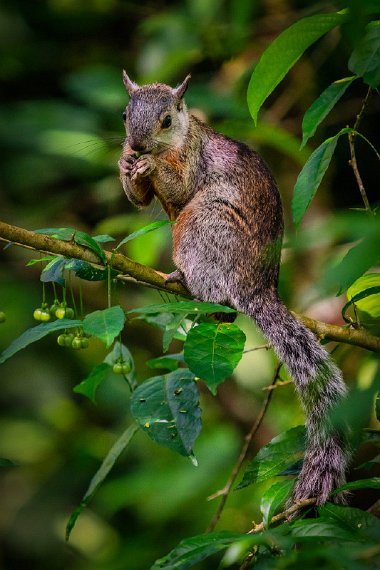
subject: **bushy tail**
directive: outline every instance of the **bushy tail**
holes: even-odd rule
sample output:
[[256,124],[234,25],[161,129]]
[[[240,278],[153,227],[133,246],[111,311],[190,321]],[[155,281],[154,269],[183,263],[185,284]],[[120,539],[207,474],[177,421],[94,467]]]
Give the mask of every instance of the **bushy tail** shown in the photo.
[[[344,397],[346,390],[340,371],[331,360],[328,354],[316,340],[311,332],[292,316],[274,291],[265,291],[248,302],[236,299],[236,308],[253,318],[272,346],[280,359],[286,366],[292,376],[306,416],[307,444],[303,466],[293,494],[293,500],[316,497],[318,504],[323,504],[327,499],[331,491],[345,482],[345,473],[349,457],[349,453],[346,435],[333,427],[329,418],[332,408]],[[338,502],[344,502],[344,497],[342,495],[333,497]]]

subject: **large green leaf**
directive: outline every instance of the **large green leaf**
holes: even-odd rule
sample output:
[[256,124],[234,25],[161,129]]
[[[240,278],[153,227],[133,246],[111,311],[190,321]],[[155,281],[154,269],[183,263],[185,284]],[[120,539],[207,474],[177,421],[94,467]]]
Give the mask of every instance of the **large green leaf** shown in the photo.
[[321,507],[319,509],[320,520],[333,522],[337,527],[340,526],[349,530],[354,535],[356,540],[364,539],[365,540],[374,540],[378,545],[378,539],[380,535],[380,523],[379,519],[370,513],[357,508],[337,505],[330,503],[328,503]]
[[318,126],[328,114],[343,95],[347,89],[356,78],[356,76],[352,76],[334,82],[322,92],[320,96],[317,98],[306,112],[303,119],[302,126],[303,135],[301,147],[302,149],[309,138],[313,136]]
[[176,223],[169,220],[163,220],[161,221],[157,221],[149,224],[125,237],[117,246],[115,249],[115,251],[119,250],[121,246],[130,241],[136,238],[146,234],[162,227]]
[[268,527],[273,516],[279,508],[283,506],[291,491],[294,485],[294,480],[283,480],[277,482],[264,492],[261,499],[260,510],[262,514],[264,526]]
[[138,387],[133,394],[131,402],[131,412],[142,429],[152,440],[185,456],[192,456],[193,445],[201,430],[201,412],[199,406],[199,395],[198,388],[194,380],[194,376],[190,370],[181,368],[162,376],[153,377]]
[[258,112],[266,98],[268,97],[290,69],[302,55],[304,51],[322,36],[336,26],[346,21],[347,17],[344,13],[329,13],[311,16],[300,20],[285,30],[270,44],[261,57],[252,74],[247,92],[249,110],[256,124]]
[[240,489],[254,483],[264,481],[282,473],[286,467],[293,464],[303,456],[305,445],[305,428],[302,426],[297,426],[277,436],[269,443],[260,449],[256,456],[248,465],[242,480],[236,489]]
[[62,319],[58,319],[57,321],[42,323],[34,327],[27,330],[18,337],[4,350],[0,356],[0,365],[16,353],[24,348],[48,335],[52,332],[79,327],[82,325],[82,321],[78,320]]
[[181,362],[184,362],[184,357],[182,351],[181,353],[171,354],[158,357],[147,361],[146,365],[153,369],[161,368],[170,370],[171,371],[176,370]]
[[68,540],[78,518],[82,511],[86,507],[98,488],[107,476],[120,455],[124,450],[138,430],[138,426],[134,424],[127,428],[114,444],[103,461],[99,469],[93,477],[85,494],[80,504],[70,517],[66,527],[66,540]]
[[213,394],[215,394],[218,384],[231,375],[241,358],[243,353],[246,337],[242,330],[236,325],[228,323],[221,323],[217,324],[209,323],[202,323],[189,331],[184,347],[184,355],[185,361],[189,367],[195,374],[203,379]]
[[361,76],[366,83],[373,88],[376,88],[380,82],[380,21],[373,21],[368,24],[365,36],[361,39],[352,54],[348,63],[349,69],[358,76]]
[[83,329],[85,333],[97,337],[105,343],[108,348],[112,343],[115,338],[123,329],[125,320],[125,315],[123,309],[119,306],[114,306],[104,310],[99,310],[89,314],[83,319]]
[[100,384],[106,377],[111,369],[111,366],[108,364],[103,362],[103,363],[97,365],[92,369],[90,373],[86,378],[73,388],[74,392],[79,393],[85,396],[95,403],[96,392]]
[[247,540],[249,536],[236,533],[224,531],[220,532],[205,534],[188,538],[183,540],[167,555],[156,561],[150,570],[185,570],[192,567],[199,562],[225,549],[231,544],[240,540]]
[[337,144],[339,137],[343,134],[350,132],[352,129],[345,128],[334,136],[327,139],[314,151],[299,174],[295,186],[292,202],[293,222],[297,225],[301,222],[302,218],[311,202],[320,184],[329,165]]
[[372,478],[356,480],[357,481],[352,481],[341,486],[331,494],[334,495],[343,491],[348,490],[352,490],[365,488],[369,488],[380,489],[380,477],[372,477]]

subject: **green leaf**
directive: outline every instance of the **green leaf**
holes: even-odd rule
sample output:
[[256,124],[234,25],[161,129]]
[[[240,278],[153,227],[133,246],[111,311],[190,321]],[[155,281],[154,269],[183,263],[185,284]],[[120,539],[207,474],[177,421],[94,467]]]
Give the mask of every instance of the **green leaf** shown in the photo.
[[306,112],[303,119],[302,126],[303,135],[301,147],[302,149],[309,138],[313,136],[318,126],[324,119],[343,95],[347,89],[356,78],[356,76],[352,76],[333,82],[328,88],[323,91]]
[[376,88],[380,82],[380,21],[373,21],[368,24],[365,36],[361,39],[351,55],[348,64],[349,69],[358,76],[363,77],[363,81],[373,88]]
[[27,268],[29,266],[32,266],[39,263],[47,261],[48,262],[49,262],[56,259],[57,256],[49,255],[50,256],[45,256],[37,259],[33,259],[29,261],[26,264]]
[[252,74],[247,92],[249,110],[256,124],[257,116],[262,104],[284,77],[289,70],[301,56],[305,50],[327,32],[346,21],[347,15],[340,13],[329,13],[311,16],[300,20],[285,30],[270,44],[261,57]]
[[346,127],[334,136],[327,139],[313,152],[300,173],[296,181],[292,203],[293,220],[296,225],[300,223],[318,188],[329,165],[337,144],[338,139],[341,135],[353,131]]
[[246,338],[244,333],[237,325],[228,323],[211,324],[207,323],[203,323],[190,329],[184,345],[184,355],[185,361],[189,367],[195,374],[203,379],[213,394],[215,394],[217,385],[230,376],[242,357]]
[[355,534],[350,529],[340,525],[335,522],[314,520],[308,519],[303,519],[292,524],[292,536],[297,539],[320,540],[328,540],[351,541],[355,540],[356,538]]
[[376,303],[377,307],[379,302],[380,296],[379,298],[380,290],[380,286],[375,286],[364,290],[350,298],[350,299],[345,305],[342,310],[342,316],[346,322],[351,322],[346,316],[346,312],[351,305],[354,304],[356,305],[359,301],[364,299],[370,296],[375,295],[377,296]]
[[85,333],[97,337],[105,343],[107,347],[110,347],[114,339],[123,330],[125,319],[125,315],[123,309],[119,306],[114,306],[104,310],[99,310],[89,314],[83,319],[83,329]]
[[246,535],[223,531],[196,536],[182,540],[169,554],[156,561],[150,570],[185,570],[192,567],[199,562],[225,549],[231,544],[240,540],[246,540],[250,537]]
[[364,488],[372,488],[376,489],[380,488],[380,477],[372,477],[372,478],[356,480],[357,481],[352,481],[341,486],[332,492],[332,496],[343,491],[348,490],[352,490]]
[[24,348],[48,335],[52,332],[79,327],[82,325],[82,321],[78,320],[62,319],[58,319],[57,321],[42,323],[34,327],[27,330],[18,337],[4,350],[0,356],[0,365],[16,353]]
[[273,439],[258,452],[256,456],[248,465],[242,480],[236,489],[240,489],[257,482],[261,482],[280,474],[290,465],[293,464],[303,456],[305,445],[305,430],[304,426],[297,426],[277,436]]
[[80,504],[70,517],[66,527],[66,540],[68,541],[71,533],[79,516],[83,510],[88,504],[98,488],[107,476],[118,458],[130,442],[134,435],[138,431],[138,427],[134,424],[127,428],[114,444],[103,461],[99,469],[93,477],[87,490]]
[[149,224],[125,237],[117,246],[115,249],[115,251],[119,250],[121,246],[130,241],[136,238],[146,234],[160,228],[164,226],[171,225],[176,222],[168,220],[163,220],[161,221],[157,221]]
[[131,411],[137,422],[143,430],[152,440],[185,456],[191,456],[194,443],[201,430],[201,426],[198,388],[194,380],[194,375],[187,369],[180,368],[165,375],[154,377],[140,385],[133,394],[131,402]]
[[98,281],[107,280],[109,275],[111,279],[118,275],[118,271],[107,267],[103,269],[96,268],[91,264],[85,261],[80,260],[76,259],[71,259],[66,262],[65,268],[74,272],[76,276],[84,280],[93,281]]
[[277,512],[279,508],[283,506],[291,491],[294,485],[294,480],[283,480],[277,482],[264,492],[261,499],[260,510],[263,517],[263,523],[266,528],[268,527],[273,516]]
[[107,265],[107,259],[103,250],[99,245],[97,241],[86,233],[82,231],[75,230],[73,238],[76,243],[84,246],[88,248],[98,255],[103,264]]
[[324,278],[325,286],[328,287],[333,284],[339,284],[337,295],[344,293],[351,285],[369,269],[377,265],[380,260],[380,231],[375,231],[370,233],[365,237],[356,245],[352,247],[338,264],[327,272]]
[[173,315],[171,320],[166,326],[164,331],[163,340],[163,352],[167,351],[169,347],[179,328],[188,315],[181,312]]
[[358,279],[348,288],[347,293],[348,301],[342,310],[342,317],[348,322],[349,320],[346,316],[346,312],[351,305],[355,304],[355,311],[361,326],[363,326],[373,334],[380,335],[380,273],[368,273]]
[[82,231],[77,230],[73,228],[44,228],[36,230],[35,229],[35,233],[47,235],[51,236],[52,238],[59,239],[66,241],[73,241],[78,244],[84,246],[88,248],[97,254],[101,261],[105,264],[107,263],[107,259],[103,250],[99,245],[97,241],[86,233]]
[[40,280],[43,282],[53,282],[57,283],[62,286],[64,285],[65,281],[63,275],[63,273],[67,259],[61,256],[57,256],[48,263],[41,273]]
[[14,467],[17,465],[13,461],[5,458],[0,458],[0,468],[5,468]]
[[77,385],[73,389],[74,392],[79,393],[85,396],[90,399],[93,403],[97,403],[95,401],[96,392],[101,382],[104,380],[111,369],[110,364],[102,363],[95,366],[87,377]]
[[318,511],[321,519],[327,521],[333,522],[336,527],[344,528],[351,532],[354,537],[354,540],[374,540],[377,544],[380,533],[380,522],[378,518],[368,512],[352,507],[336,505],[331,503],[327,503],[323,507],[319,507]]
[[111,236],[106,234],[102,234],[100,235],[93,236],[93,238],[96,242],[101,243],[108,243],[116,240]]
[[167,369],[171,371],[176,370],[178,367],[180,362],[184,362],[183,352],[180,353],[167,355],[152,359],[148,360],[146,363],[149,367],[153,369],[162,368]]
[[199,315],[213,313],[236,313],[236,310],[222,305],[211,303],[191,301],[178,301],[180,302],[175,302],[160,304],[156,304],[129,310],[127,314],[135,313],[137,314],[150,315],[162,313],[168,313],[199,314]]

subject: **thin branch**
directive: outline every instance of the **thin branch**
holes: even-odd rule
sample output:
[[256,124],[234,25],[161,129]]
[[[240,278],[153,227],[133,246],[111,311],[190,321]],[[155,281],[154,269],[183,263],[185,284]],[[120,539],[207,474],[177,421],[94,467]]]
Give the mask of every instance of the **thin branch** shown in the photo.
[[356,158],[355,145],[355,138],[356,134],[355,131],[357,131],[366,108],[371,95],[372,89],[369,87],[361,108],[356,118],[354,126],[352,131],[348,134],[348,138],[351,158],[349,163],[353,170],[357,183],[365,208],[366,212],[372,212],[372,211],[364,186],[358,167]]
[[[56,239],[49,236],[32,232],[0,221],[0,241],[9,242],[28,249],[79,259],[100,266],[102,265],[97,255],[88,249],[75,243]],[[167,275],[151,268],[138,263],[119,253],[105,252],[109,265],[121,274],[117,277],[121,280],[131,281],[176,295],[187,298],[191,298],[191,294],[179,283],[165,283]],[[380,338],[371,335],[362,330],[337,326],[314,320],[305,316],[295,315],[298,319],[318,337],[361,347],[374,352],[380,352]]]
[[282,387],[293,383],[293,381],[292,380],[282,381],[278,380],[276,384],[271,384],[262,388],[263,391],[273,391],[274,389]]
[[[271,525],[283,520],[289,519],[293,514],[298,512],[302,508],[316,504],[317,498],[307,498],[294,502],[289,508],[282,512],[277,514],[272,517],[269,524]],[[257,533],[263,531],[265,527],[263,522],[258,524],[254,524],[252,528],[247,534],[252,534]]]
[[[246,457],[250,446],[258,430],[261,425],[270,402],[273,392],[272,390],[267,392],[260,411],[249,433],[246,435],[244,443],[237,461],[231,472],[230,476],[224,488],[218,491],[209,497],[208,500],[211,500],[217,497],[222,497],[216,512],[206,530],[206,532],[212,532],[219,520],[233,485],[238,475],[242,465]],[[272,382],[274,386],[279,377],[279,373],[283,363],[279,363],[276,367]]]

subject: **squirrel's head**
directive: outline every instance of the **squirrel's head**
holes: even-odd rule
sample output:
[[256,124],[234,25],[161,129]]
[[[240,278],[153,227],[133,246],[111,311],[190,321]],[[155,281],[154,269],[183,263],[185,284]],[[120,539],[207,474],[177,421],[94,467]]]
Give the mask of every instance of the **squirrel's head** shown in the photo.
[[174,88],[164,84],[157,83],[139,86],[128,77],[127,73],[123,70],[123,80],[130,98],[129,103],[123,114],[127,135],[126,141],[133,150],[137,152],[155,154],[181,146],[188,128],[188,114],[183,98],[190,79],[190,74],[185,78],[183,82]]

